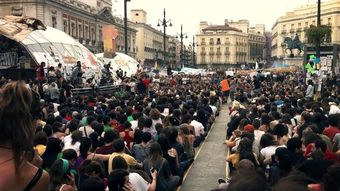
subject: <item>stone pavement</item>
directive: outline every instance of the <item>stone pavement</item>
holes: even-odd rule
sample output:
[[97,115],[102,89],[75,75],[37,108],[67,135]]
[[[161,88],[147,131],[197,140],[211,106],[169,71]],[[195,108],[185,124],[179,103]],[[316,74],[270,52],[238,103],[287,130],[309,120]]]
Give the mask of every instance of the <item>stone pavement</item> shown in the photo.
[[217,118],[205,141],[198,150],[196,154],[195,160],[193,164],[189,169],[185,177],[182,186],[177,190],[186,191],[207,191],[218,187],[218,178],[225,178],[228,174],[226,166],[226,159],[227,151],[226,146],[222,143],[225,141],[226,129],[226,125],[229,121],[228,108],[229,105],[224,104],[221,109],[220,114]]

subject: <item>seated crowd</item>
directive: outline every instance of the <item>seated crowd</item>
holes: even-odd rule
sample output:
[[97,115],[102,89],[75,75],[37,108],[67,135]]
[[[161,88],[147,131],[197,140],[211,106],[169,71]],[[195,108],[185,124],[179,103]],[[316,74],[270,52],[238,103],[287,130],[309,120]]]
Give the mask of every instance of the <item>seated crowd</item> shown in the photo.
[[[28,83],[1,79],[0,100],[0,168],[0,190],[26,191],[71,191],[75,190],[86,191],[102,191],[106,190],[115,191],[125,190],[132,191],[155,190],[159,191],[174,190],[181,185],[184,174],[194,160],[195,150],[205,138],[218,112],[220,106],[219,75],[202,76],[186,76],[186,83],[177,77],[153,80],[144,75],[136,79],[124,79],[123,84],[126,92],[122,95],[73,96],[70,89],[58,82]],[[61,92],[52,90],[58,88],[65,89]]]
[[226,139],[225,143],[230,152],[226,159],[229,163],[231,178],[227,180],[219,179],[219,190],[237,191],[241,190],[254,191],[263,191],[267,190],[280,191],[308,191],[340,191],[340,110],[338,106],[340,99],[340,79],[338,75],[324,81],[320,96],[307,89],[317,88],[310,79],[307,87],[293,75],[283,75],[274,79],[260,79],[256,77],[239,77],[230,79],[230,84],[233,102],[230,108],[230,121],[227,125]]

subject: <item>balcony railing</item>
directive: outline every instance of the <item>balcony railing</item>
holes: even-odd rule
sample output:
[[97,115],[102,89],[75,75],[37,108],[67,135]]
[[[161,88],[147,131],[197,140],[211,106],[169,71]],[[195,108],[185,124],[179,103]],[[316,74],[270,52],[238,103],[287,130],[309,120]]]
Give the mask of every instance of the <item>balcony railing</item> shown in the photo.
[[201,44],[202,45],[206,45],[206,42],[202,41]]
[[288,32],[286,30],[282,30],[281,33],[282,34],[286,34]]
[[205,56],[206,54],[206,52],[201,52],[200,54],[201,56]]
[[219,56],[223,54],[222,53],[221,51],[217,51],[216,54],[217,55]]
[[230,51],[226,51],[225,50],[224,55],[230,55]]
[[209,42],[210,45],[214,45],[214,42],[212,41]]
[[211,51],[209,53],[210,57],[211,56],[215,55],[215,52]]
[[296,32],[302,32],[302,28],[298,28],[297,27]]

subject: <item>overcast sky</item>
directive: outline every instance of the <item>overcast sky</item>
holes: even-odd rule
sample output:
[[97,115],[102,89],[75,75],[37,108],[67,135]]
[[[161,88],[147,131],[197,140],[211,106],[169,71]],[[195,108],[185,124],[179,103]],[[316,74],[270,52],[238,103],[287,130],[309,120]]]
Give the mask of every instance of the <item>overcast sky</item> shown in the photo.
[[[163,9],[166,8],[167,19],[171,19],[173,27],[167,27],[167,34],[175,35],[180,33],[180,25],[183,24],[183,32],[187,34],[189,38],[186,43],[192,42],[192,36],[197,33],[200,20],[201,21],[207,21],[212,24],[224,24],[224,19],[231,19],[235,20],[244,19],[248,19],[251,24],[265,24],[266,30],[270,31],[274,23],[279,17],[284,15],[287,11],[291,11],[303,5],[315,3],[316,5],[317,0],[131,0],[128,4],[128,18],[130,18],[130,9],[144,9],[147,13],[147,23],[160,30],[161,30],[161,27],[157,27],[157,23],[158,19],[163,19]],[[115,15],[123,15],[123,4],[124,0],[113,0],[113,10]]]

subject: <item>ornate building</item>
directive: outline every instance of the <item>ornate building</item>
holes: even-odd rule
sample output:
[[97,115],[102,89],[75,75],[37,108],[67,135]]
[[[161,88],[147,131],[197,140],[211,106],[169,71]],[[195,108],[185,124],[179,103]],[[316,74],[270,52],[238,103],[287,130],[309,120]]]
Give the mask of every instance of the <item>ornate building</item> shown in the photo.
[[[158,64],[164,64],[164,54],[163,50],[164,42],[164,36],[163,32],[156,29],[151,26],[152,25],[147,24],[147,14],[144,10],[140,9],[131,10],[131,23],[128,23],[137,30],[136,37],[136,48],[137,52],[136,59],[139,60],[143,60],[145,64],[154,64],[157,59]],[[166,37],[166,61],[173,65],[174,65],[177,60],[177,46],[178,40],[175,38],[168,35]]]
[[[124,29],[123,22],[120,18],[113,17],[111,12],[112,4],[111,0],[89,0],[85,1],[75,0],[19,0],[21,1],[13,0],[0,0],[0,16],[11,15],[24,16],[28,16],[36,18],[42,21],[45,25],[56,28],[65,32],[74,38],[95,53],[103,52],[102,29],[103,25],[113,25],[119,30],[119,36],[116,45],[116,50],[123,52],[124,50]],[[128,50],[130,56],[135,57],[136,51],[135,45],[136,37],[136,30],[129,27],[128,30]]]
[[[312,3],[314,4],[305,5],[301,7],[297,8],[290,12],[288,12],[283,16],[277,19],[272,28],[272,42],[271,46],[272,50],[272,56],[275,60],[284,58],[288,55],[285,51],[286,46],[284,42],[284,37],[289,37],[293,38],[297,34],[303,43],[307,43],[307,38],[304,32],[312,25],[316,26],[317,22],[317,3]],[[326,37],[327,41],[322,43],[321,49],[329,49],[324,51],[326,53],[332,54],[337,51],[333,49],[335,44],[336,45],[340,44],[340,34],[339,30],[340,24],[340,0],[329,0],[321,3],[321,25],[326,25],[332,27],[332,32],[331,37]],[[315,50],[310,52],[315,54]]]
[[245,20],[235,21],[237,22],[225,20],[225,25],[208,25],[207,21],[200,22],[200,33],[196,35],[197,43],[197,64],[202,66],[226,68],[229,67],[253,67],[256,61],[263,61],[263,50],[265,41],[264,34],[264,25],[257,25],[254,27],[249,28],[249,21]]

